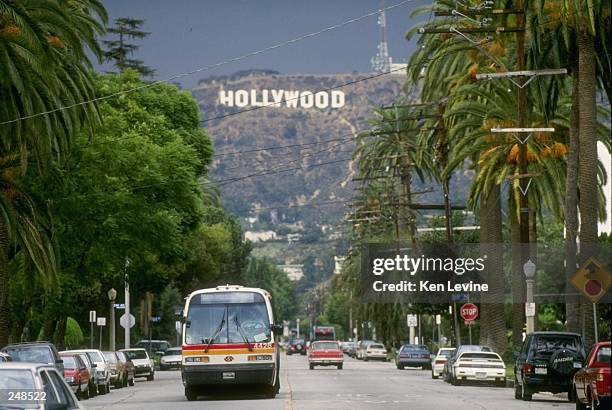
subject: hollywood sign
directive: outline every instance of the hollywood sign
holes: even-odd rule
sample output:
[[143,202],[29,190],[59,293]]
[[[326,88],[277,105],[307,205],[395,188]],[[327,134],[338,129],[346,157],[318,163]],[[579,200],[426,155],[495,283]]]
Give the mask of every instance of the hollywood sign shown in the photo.
[[345,104],[345,96],[344,92],[338,90],[313,92],[307,91],[263,89],[264,90],[219,90],[219,104],[231,107],[261,107],[266,106],[309,109],[314,108],[322,109],[331,108],[342,108]]

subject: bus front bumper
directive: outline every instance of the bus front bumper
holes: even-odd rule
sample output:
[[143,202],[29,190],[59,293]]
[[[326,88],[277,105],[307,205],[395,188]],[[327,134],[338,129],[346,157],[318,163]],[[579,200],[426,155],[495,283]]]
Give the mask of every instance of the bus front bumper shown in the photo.
[[181,372],[184,385],[195,386],[201,385],[222,384],[273,384],[275,375],[275,363],[266,363],[264,364],[253,364],[221,365],[194,365],[182,366]]

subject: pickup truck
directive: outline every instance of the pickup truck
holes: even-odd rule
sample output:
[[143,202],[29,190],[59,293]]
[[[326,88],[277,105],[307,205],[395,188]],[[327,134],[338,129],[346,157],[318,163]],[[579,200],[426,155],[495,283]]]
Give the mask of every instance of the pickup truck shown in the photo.
[[593,347],[585,362],[585,366],[575,374],[573,384],[576,409],[584,410],[588,408],[594,410],[608,408],[612,402],[611,358],[611,341],[596,343]]
[[334,341],[315,341],[310,346],[308,353],[309,369],[313,370],[315,366],[336,366],[339,371],[343,366],[343,353],[338,343]]

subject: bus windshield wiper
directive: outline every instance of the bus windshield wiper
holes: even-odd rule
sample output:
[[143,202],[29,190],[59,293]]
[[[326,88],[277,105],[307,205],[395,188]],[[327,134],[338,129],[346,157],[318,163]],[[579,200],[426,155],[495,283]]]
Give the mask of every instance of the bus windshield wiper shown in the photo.
[[240,323],[238,319],[237,315],[235,315],[234,318],[237,328],[241,336],[246,343],[247,343],[249,351],[253,351],[253,348],[251,344],[246,336]]
[[221,321],[213,334],[209,340],[204,351],[208,352],[210,346],[215,339],[221,331],[225,323],[225,318],[226,312],[224,311]]

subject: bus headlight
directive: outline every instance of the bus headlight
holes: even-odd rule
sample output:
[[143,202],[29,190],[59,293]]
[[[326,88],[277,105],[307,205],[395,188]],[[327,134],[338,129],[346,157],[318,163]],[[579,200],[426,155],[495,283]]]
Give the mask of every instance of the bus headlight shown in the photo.
[[248,361],[267,361],[272,360],[272,356],[270,355],[251,355],[249,356],[248,357]]
[[186,363],[208,363],[209,361],[209,357],[205,356],[189,356],[191,357],[186,357],[185,360]]

